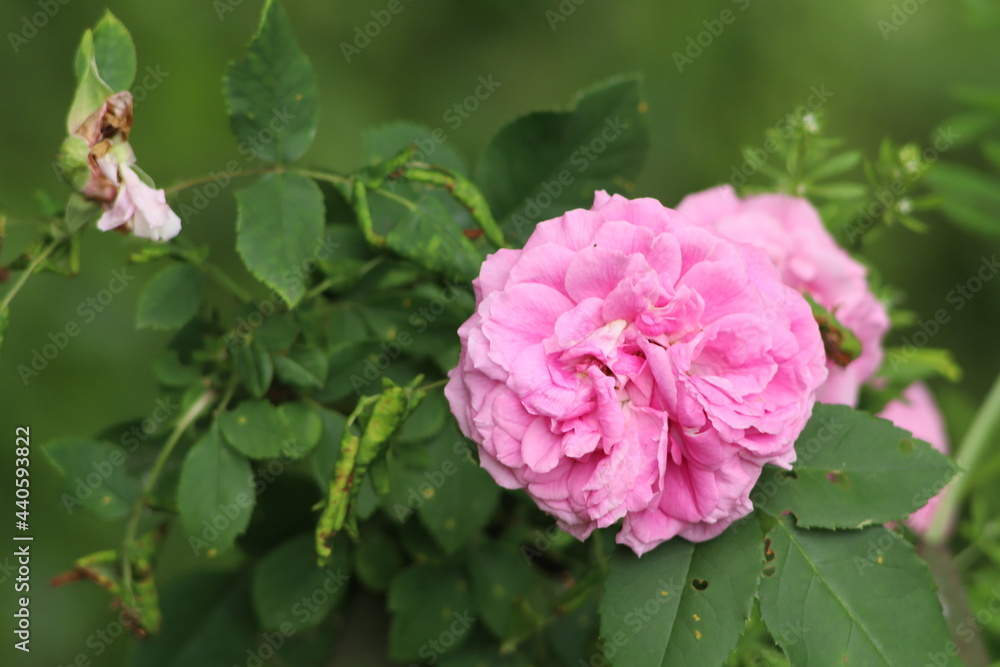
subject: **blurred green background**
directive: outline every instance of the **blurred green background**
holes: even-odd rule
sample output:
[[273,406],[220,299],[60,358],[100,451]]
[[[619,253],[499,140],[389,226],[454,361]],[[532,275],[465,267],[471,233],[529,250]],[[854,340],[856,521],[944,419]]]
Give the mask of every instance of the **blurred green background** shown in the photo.
[[[763,135],[821,86],[832,94],[824,106],[828,133],[874,157],[880,139],[925,142],[938,124],[958,109],[949,92],[959,83],[997,86],[1000,80],[1000,1],[897,3],[890,0],[673,2],[562,0],[565,20],[550,24],[559,1],[497,0],[401,1],[403,9],[348,64],[340,46],[389,2],[284,0],[301,45],[313,61],[322,95],[319,134],[304,162],[344,170],[360,165],[364,127],[403,118],[446,130],[449,141],[473,163],[501,124],[529,110],[566,105],[576,90],[619,72],[644,72],[654,148],[636,191],[674,205],[685,193],[727,181],[742,159],[738,148],[763,144]],[[81,654],[94,665],[123,665],[132,639],[104,642],[91,636],[115,622],[104,592],[84,583],[53,590],[47,580],[70,567],[73,558],[119,542],[121,528],[62,508],[60,481],[41,455],[40,445],[58,435],[93,435],[111,423],[151,415],[157,398],[150,362],[167,338],[133,328],[136,300],[149,266],[129,269],[137,278],[88,324],[77,308],[107,286],[113,271],[126,265],[126,245],[118,235],[87,235],[82,274],[71,280],[49,275],[34,278],[13,304],[11,329],[0,360],[0,493],[9,514],[0,524],[0,545],[13,533],[13,428],[30,424],[35,451],[32,463],[32,651],[29,657],[12,650],[13,546],[0,546],[1,664],[69,665]],[[162,186],[218,170],[237,155],[220,92],[227,61],[241,54],[257,23],[261,0],[174,0],[170,2],[110,1],[106,5],[131,29],[139,54],[139,86],[147,72],[149,88],[137,99],[132,140],[142,166]],[[0,209],[13,217],[3,263],[27,242],[30,225],[15,218],[36,214],[36,190],[62,200],[68,193],[51,170],[74,85],[71,62],[82,31],[98,21],[106,4],[88,0],[4,0],[0,5]],[[947,305],[945,295],[998,249],[996,242],[970,235],[937,218],[924,236],[893,228],[865,250],[865,254],[922,318]],[[933,346],[951,348],[967,373],[959,385],[934,385],[949,414],[953,440],[1000,368],[1000,280],[991,282],[934,337]],[[233,187],[187,224],[184,233],[235,268]],[[16,370],[71,320],[83,329],[37,378],[25,385]],[[501,86],[454,130],[445,115],[453,104],[474,93],[480,76],[491,76]],[[672,54],[684,51],[726,9],[736,18],[680,73]],[[162,557],[162,579],[200,565],[175,534]],[[878,26],[902,3],[916,12],[886,37]],[[46,6],[59,8],[35,33],[24,25]],[[976,162],[970,147],[948,153],[951,160]],[[31,36],[14,50],[10,34]]]

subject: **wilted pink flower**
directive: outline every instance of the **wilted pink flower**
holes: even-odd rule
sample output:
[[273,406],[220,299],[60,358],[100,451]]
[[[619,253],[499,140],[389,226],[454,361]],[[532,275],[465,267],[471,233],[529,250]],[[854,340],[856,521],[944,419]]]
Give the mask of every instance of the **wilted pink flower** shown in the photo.
[[[890,402],[878,416],[893,422],[897,426],[911,432],[913,436],[927,442],[939,451],[945,454],[949,453],[948,441],[943,420],[931,393],[924,383],[913,383],[904,392],[901,398]],[[926,532],[942,496],[947,492],[946,488],[930,499],[927,504],[910,515],[906,522],[915,532],[922,534]]]
[[764,194],[739,199],[733,189],[727,185],[686,196],[676,210],[698,224],[710,227],[728,239],[757,246],[764,249],[779,271],[785,283],[796,290],[807,293],[818,303],[836,316],[840,323],[854,334],[863,346],[860,356],[843,367],[831,360],[827,362],[829,377],[816,396],[820,402],[856,405],[861,385],[875,373],[883,358],[882,339],[890,326],[886,310],[872,293],[867,280],[867,270],[838,245],[826,229],[816,211],[807,200],[780,194]]
[[167,240],[179,234],[181,221],[166,203],[165,192],[146,185],[138,176],[134,167],[136,159],[128,140],[133,120],[133,97],[126,91],[109,96],[102,105],[73,130],[70,138],[64,146],[64,168],[73,173],[82,165],[85,177],[78,185],[82,194],[102,204],[104,212],[97,226],[103,231],[123,227],[132,230],[134,235],[159,241]]
[[122,179],[115,200],[98,221],[97,226],[102,231],[107,231],[130,223],[132,231],[137,236],[159,241],[169,240],[179,233],[181,226],[181,220],[167,204],[164,191],[154,189],[142,182],[130,165],[124,163],[116,165]]
[[765,462],[788,467],[796,456],[792,445],[811,413],[817,388],[826,377],[821,337],[805,298],[784,284],[765,254],[752,246],[733,243],[649,199],[631,200],[598,192],[592,210],[576,210],[538,225],[523,250],[501,250],[488,257],[474,283],[478,309],[459,330],[463,350],[445,391],[463,433],[478,443],[483,467],[505,488],[522,488],[568,532],[583,540],[592,530],[625,520],[617,539],[641,554],[677,534],[694,541],[709,540],[752,509],[748,496]]

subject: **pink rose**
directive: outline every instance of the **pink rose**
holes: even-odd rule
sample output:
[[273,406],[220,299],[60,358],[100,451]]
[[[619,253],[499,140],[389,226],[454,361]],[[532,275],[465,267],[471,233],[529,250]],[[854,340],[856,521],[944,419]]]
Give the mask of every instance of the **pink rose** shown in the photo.
[[[925,441],[944,454],[948,454],[949,450],[947,437],[942,417],[928,388],[923,383],[913,383],[904,392],[901,398],[890,402],[878,416],[893,422],[897,426],[911,432],[915,437]],[[922,534],[927,530],[941,498],[946,492],[946,488],[930,499],[927,504],[910,515],[906,522],[916,533]]]
[[130,224],[134,235],[157,241],[169,240],[179,233],[181,226],[181,220],[167,204],[164,191],[155,189],[143,183],[130,165],[123,163],[114,165],[120,173],[121,181],[116,197],[110,208],[106,210],[97,223],[99,230],[105,231]]
[[739,199],[732,188],[725,185],[687,196],[676,209],[697,224],[708,226],[730,240],[752,244],[764,249],[787,285],[810,296],[831,313],[858,338],[862,346],[862,354],[842,368],[831,360],[827,362],[829,377],[816,396],[820,402],[856,405],[861,385],[872,376],[881,364],[883,356],[881,341],[889,327],[889,319],[885,309],[872,293],[867,282],[867,270],[838,245],[826,229],[816,211],[807,200],[780,194],[757,195]]
[[759,249],[731,242],[690,222],[653,199],[630,200],[598,191],[592,210],[573,210],[559,218],[539,223],[523,250],[501,250],[486,259],[474,284],[478,309],[459,330],[463,350],[445,391],[463,433],[479,445],[482,466],[505,488],[522,488],[568,532],[581,539],[624,518],[617,540],[640,554],[677,535],[696,542],[709,539],[752,510],[748,495],[766,462],[788,467],[795,459],[793,444],[811,413],[816,390],[826,377],[822,340],[805,298],[783,284],[773,265]]

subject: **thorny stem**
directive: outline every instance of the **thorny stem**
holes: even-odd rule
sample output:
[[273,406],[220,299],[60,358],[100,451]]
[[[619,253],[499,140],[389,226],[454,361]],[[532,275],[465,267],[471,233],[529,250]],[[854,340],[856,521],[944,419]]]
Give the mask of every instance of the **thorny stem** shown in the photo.
[[157,483],[168,458],[186,430],[216,398],[216,393],[209,389],[191,405],[178,421],[173,431],[161,450],[144,483],[140,497],[133,506],[126,528],[121,554],[123,603],[129,607],[134,607],[135,599],[130,558],[136,539],[143,510]]

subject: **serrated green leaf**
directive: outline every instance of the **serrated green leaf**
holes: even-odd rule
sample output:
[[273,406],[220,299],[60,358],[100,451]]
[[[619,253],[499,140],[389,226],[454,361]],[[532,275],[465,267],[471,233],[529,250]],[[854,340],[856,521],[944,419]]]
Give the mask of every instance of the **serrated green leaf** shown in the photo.
[[760,589],[760,611],[766,626],[796,667],[842,664],[879,666],[924,665],[936,654],[939,667],[959,667],[961,662],[946,653],[951,641],[928,569],[904,539],[879,526],[856,531],[838,532],[798,529],[789,515],[777,522],[769,533],[768,565]]
[[475,178],[507,237],[524,241],[539,221],[556,217],[570,209],[592,206],[595,190],[627,191],[638,175],[648,149],[649,140],[640,83],[637,78],[618,78],[583,91],[577,97],[570,111],[532,113],[508,124],[492,139],[479,164]]
[[248,400],[241,403],[233,410],[220,415],[218,421],[221,431],[227,442],[240,452],[253,459],[261,459],[276,458],[281,455],[293,435],[284,413],[266,400]]
[[272,631],[282,630],[286,635],[289,626],[297,632],[317,626],[343,598],[346,592],[350,574],[350,554],[348,543],[342,538],[334,542],[334,555],[330,564],[322,569],[316,566],[311,533],[303,533],[275,547],[254,568],[252,590],[254,609],[262,629]]
[[189,264],[178,264],[167,268],[157,274],[147,283],[139,297],[136,322],[138,328],[149,328],[167,330],[180,328],[194,317],[200,307],[205,295],[205,276],[199,269]]
[[302,345],[290,350],[287,356],[275,356],[274,361],[275,368],[278,376],[284,383],[307,389],[318,389],[324,386],[327,378],[328,362],[325,353],[316,346]]
[[238,536],[246,530],[251,518],[256,499],[252,469],[248,459],[227,446],[214,427],[205,433],[186,455],[181,472],[177,502],[182,522],[189,536],[189,543],[197,554],[213,556],[230,548]]
[[315,135],[318,115],[318,94],[311,64],[296,42],[287,17],[278,0],[266,0],[264,7],[260,27],[245,56],[230,65],[225,80],[225,96],[229,111],[232,130],[241,143],[242,151],[268,162],[291,162],[300,158],[308,149]]
[[308,276],[305,271],[306,263],[318,250],[324,223],[324,212],[322,194],[315,182],[300,175],[288,173],[276,173],[263,176],[251,186],[237,193],[238,208],[237,231],[237,249],[249,271],[279,293],[291,308],[305,295]]
[[274,365],[270,353],[254,339],[245,342],[238,347],[233,355],[237,370],[244,384],[253,396],[260,398],[264,396],[271,384],[274,372]]
[[602,638],[615,646],[615,663],[632,667],[672,667],[676,665],[720,665],[736,645],[750,611],[759,584],[763,559],[762,536],[755,520],[751,518],[736,523],[714,539],[694,544],[681,539],[672,539],[640,557],[623,547],[618,548],[611,560],[600,609]]
[[312,407],[301,401],[283,403],[279,409],[285,416],[293,439],[288,442],[282,452],[283,456],[292,460],[301,458],[313,450],[321,438],[323,429],[323,422],[320,416]]
[[750,496],[756,506],[777,518],[790,511],[798,518],[798,525],[804,528],[857,528],[902,519],[925,504],[956,472],[955,464],[928,444],[890,422],[841,405],[816,404],[810,420],[796,442],[797,460],[791,471],[767,466]]
[[127,515],[141,493],[141,486],[138,480],[127,472],[126,463],[129,455],[119,446],[106,442],[81,438],[60,438],[45,445],[43,450],[50,461],[65,477],[67,490],[59,499],[67,511],[73,511],[77,506],[81,505],[96,515],[107,520],[120,519]]
[[471,596],[468,582],[457,568],[437,565],[414,565],[404,571],[393,580],[388,599],[388,605],[394,616],[390,632],[389,653],[391,658],[402,661],[422,659],[421,650],[428,642],[447,632],[454,638],[453,646],[458,646],[467,638],[470,627],[475,621]]

